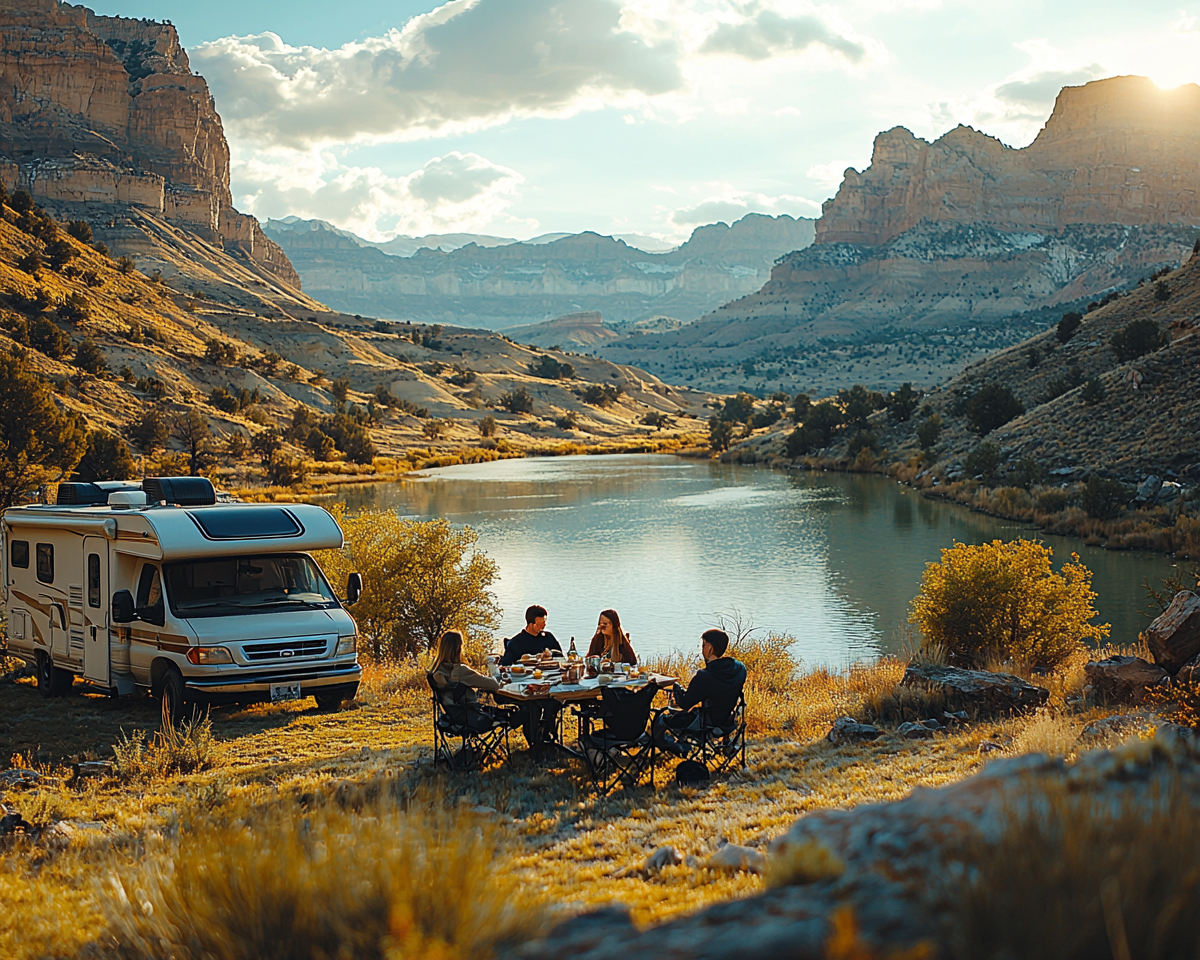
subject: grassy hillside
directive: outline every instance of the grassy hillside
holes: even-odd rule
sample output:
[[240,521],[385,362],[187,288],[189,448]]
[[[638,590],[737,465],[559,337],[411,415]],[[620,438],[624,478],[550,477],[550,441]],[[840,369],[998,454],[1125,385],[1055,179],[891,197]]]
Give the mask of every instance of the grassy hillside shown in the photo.
[[[242,486],[266,483],[260,436],[272,430],[283,437],[283,456],[308,464],[311,476],[362,476],[450,459],[644,445],[688,442],[688,432],[696,430],[708,395],[674,389],[637,369],[585,357],[521,346],[486,331],[400,323],[386,324],[333,311],[273,278],[252,260],[231,255],[201,238],[147,215],[127,211],[95,229],[95,245],[67,234],[67,224],[35,211],[20,214],[8,204],[0,217],[0,346],[19,350],[28,368],[53,383],[57,402],[83,416],[90,428],[105,428],[127,439],[147,470],[178,470],[184,443],[178,425],[192,409],[200,413],[212,434],[203,458],[211,470]],[[318,449],[304,443],[313,426],[329,432],[329,419],[344,403],[350,419],[369,434],[374,456]],[[137,441],[134,428],[153,409],[172,431],[165,454]],[[88,338],[98,346],[107,369],[80,370],[77,350]],[[546,358],[573,366],[570,377],[551,379],[533,373]],[[528,390],[527,410],[514,413],[503,404],[504,395]],[[480,422],[489,415],[498,423],[491,437],[481,436]],[[653,426],[642,423],[651,412],[667,417]],[[608,385],[606,396],[591,392],[589,385]]]

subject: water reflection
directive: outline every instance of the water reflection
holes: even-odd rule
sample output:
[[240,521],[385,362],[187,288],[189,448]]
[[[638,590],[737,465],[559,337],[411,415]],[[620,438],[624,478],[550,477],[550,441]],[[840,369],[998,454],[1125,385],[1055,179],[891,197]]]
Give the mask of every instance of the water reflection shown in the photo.
[[[883,478],[863,475],[795,474],[662,456],[616,456],[507,461],[434,470],[418,481],[347,488],[343,494],[352,510],[386,507],[415,518],[443,517],[478,529],[481,547],[501,565],[497,597],[504,610],[503,633],[510,635],[522,627],[524,607],[536,601],[550,608],[550,627],[561,639],[590,637],[599,609],[615,606],[640,652],[694,646],[716,611],[742,610],[760,626],[797,635],[799,654],[810,663],[842,664],[897,649],[897,635],[926,564],[956,540],[975,543],[1029,534],[1028,528],[930,500]],[[1141,577],[1165,577],[1173,565],[1160,557],[1083,548],[1084,560],[1093,569],[1102,617],[1114,624],[1114,638],[1129,642],[1143,624]],[[1059,563],[1069,557],[1069,542],[1047,537]]]

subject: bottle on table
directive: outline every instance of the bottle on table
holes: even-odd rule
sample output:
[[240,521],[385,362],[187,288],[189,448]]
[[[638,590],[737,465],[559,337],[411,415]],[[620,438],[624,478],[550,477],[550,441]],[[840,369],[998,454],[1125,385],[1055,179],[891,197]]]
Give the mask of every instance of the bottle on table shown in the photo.
[[568,654],[568,658],[572,660],[578,659],[579,655],[576,646],[575,638],[572,636],[570,640],[570,644]]

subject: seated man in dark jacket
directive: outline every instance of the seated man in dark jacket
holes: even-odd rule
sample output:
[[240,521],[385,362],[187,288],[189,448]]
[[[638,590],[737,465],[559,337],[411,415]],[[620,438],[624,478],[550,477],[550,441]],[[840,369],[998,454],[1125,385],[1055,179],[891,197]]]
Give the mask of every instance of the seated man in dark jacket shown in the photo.
[[[548,610],[539,605],[530,605],[525,614],[526,626],[513,637],[505,640],[503,654],[499,661],[501,665],[508,666],[519,662],[522,656],[526,654],[537,656],[547,649],[561,653],[561,645],[554,635],[545,629]],[[551,739],[562,704],[552,699],[520,703],[524,714],[523,733],[531,747],[537,748],[542,742]],[[501,694],[495,698],[509,703],[508,698]]]
[[694,675],[685,692],[677,685],[674,692],[675,705],[681,709],[659,715],[656,737],[661,746],[678,751],[675,739],[667,730],[681,730],[699,726],[701,708],[707,711],[709,722],[716,727],[732,727],[732,715],[742,691],[747,675],[746,667],[737,659],[725,655],[729,644],[729,637],[723,630],[711,629],[702,634],[702,652],[706,665]]

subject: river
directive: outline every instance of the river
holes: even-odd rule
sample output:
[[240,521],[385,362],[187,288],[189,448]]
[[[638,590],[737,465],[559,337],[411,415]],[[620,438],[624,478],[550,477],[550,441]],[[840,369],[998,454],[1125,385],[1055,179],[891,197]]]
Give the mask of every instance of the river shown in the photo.
[[973,543],[1039,536],[1054,550],[1056,565],[1077,550],[1094,575],[1100,621],[1112,623],[1112,641],[1131,643],[1146,623],[1143,576],[1154,582],[1176,569],[1169,558],[1144,553],[1105,551],[925,497],[878,475],[791,473],[670,456],[622,455],[508,460],[432,470],[412,481],[342,488],[350,509],[389,508],[416,520],[442,517],[477,530],[480,548],[500,565],[495,594],[504,611],[501,634],[508,637],[522,628],[524,607],[535,602],[549,608],[548,627],[565,646],[573,635],[581,645],[592,635],[600,609],[615,607],[639,654],[697,648],[699,634],[721,614],[740,613],[757,627],[796,636],[795,654],[806,663],[839,666],[900,650],[910,600],[917,592],[924,566],[956,541]]

